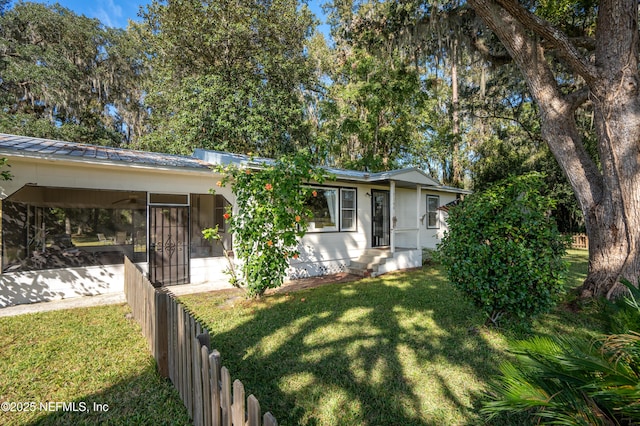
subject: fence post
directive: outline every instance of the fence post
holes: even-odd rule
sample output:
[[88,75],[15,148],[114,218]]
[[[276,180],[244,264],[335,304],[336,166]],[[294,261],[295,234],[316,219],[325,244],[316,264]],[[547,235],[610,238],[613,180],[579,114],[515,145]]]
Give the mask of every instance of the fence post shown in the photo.
[[183,337],[185,332],[184,327],[184,314],[182,305],[178,303],[177,308],[177,357],[177,366],[176,371],[178,392],[186,406],[185,385],[184,386],[185,376],[184,347],[184,339]]
[[[193,415],[194,425],[197,426],[203,425],[204,418],[203,417],[203,393],[201,352],[199,340],[193,333],[191,337],[192,353],[192,363],[193,385],[193,409],[194,413]],[[199,328],[197,323],[194,332]]]
[[186,371],[185,370],[186,386],[186,394],[187,398],[185,400],[190,417],[194,420],[194,396],[193,367],[193,344],[192,342],[195,336],[193,328],[193,319],[185,309],[184,313],[185,317],[185,334],[184,339]]
[[174,298],[167,294],[168,312],[168,319],[167,323],[168,333],[168,343],[167,347],[168,351],[168,357],[169,377],[171,381],[177,389],[176,382],[176,330],[177,326],[176,315],[176,304]]
[[261,410],[259,402],[257,398],[252,394],[247,398],[247,408],[248,420],[247,422],[248,426],[260,426],[261,414]]
[[232,426],[231,398],[231,381],[230,374],[227,368],[223,366],[221,369],[221,410],[222,426]]
[[211,389],[213,385],[210,380],[210,374],[209,351],[208,346],[203,345],[200,347],[201,365],[201,374],[203,394],[202,395],[203,421],[204,425],[209,426],[212,424]]
[[209,362],[210,368],[209,372],[210,376],[211,388],[212,426],[221,426],[221,394],[220,390],[221,372],[220,354],[217,350],[213,350],[209,356]]
[[263,420],[263,426],[276,426],[278,425],[277,421],[273,415],[269,412],[268,412],[264,415]]
[[167,312],[167,303],[168,295],[163,291],[155,291],[155,335],[154,342],[155,351],[154,355],[158,366],[158,370],[160,375],[165,378],[169,377],[168,352],[168,335]]
[[232,424],[239,426],[245,426],[245,393],[244,386],[241,381],[236,379],[233,383],[233,393],[232,416]]

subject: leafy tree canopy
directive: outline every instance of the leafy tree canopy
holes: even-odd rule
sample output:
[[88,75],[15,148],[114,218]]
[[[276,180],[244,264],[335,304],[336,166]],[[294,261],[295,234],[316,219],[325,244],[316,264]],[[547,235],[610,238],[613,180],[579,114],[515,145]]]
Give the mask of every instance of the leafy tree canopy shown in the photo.
[[254,1],[196,1],[168,2],[155,0],[146,8],[144,31],[151,67],[145,101],[151,112],[149,133],[140,141],[140,146],[149,149],[179,153],[190,153],[197,147],[238,152],[251,152],[265,156],[292,151],[298,142],[306,140],[307,130],[304,119],[302,89],[312,84],[310,64],[305,53],[305,43],[314,26],[313,16],[307,7],[294,0]]
[[131,100],[132,88],[141,64],[133,53],[136,49],[124,50],[128,34],[123,30],[106,28],[97,20],[79,16],[58,4],[50,5],[20,2],[0,15],[0,67],[2,78],[0,82],[0,130],[4,132],[110,145],[123,144],[130,123],[125,123],[117,111],[124,112],[127,103],[137,104],[137,99]]

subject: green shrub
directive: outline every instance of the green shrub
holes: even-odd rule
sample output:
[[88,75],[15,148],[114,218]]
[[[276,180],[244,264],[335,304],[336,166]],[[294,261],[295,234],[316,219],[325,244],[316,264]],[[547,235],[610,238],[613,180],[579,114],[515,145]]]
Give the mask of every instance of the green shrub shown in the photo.
[[631,283],[627,280],[623,278],[622,282],[629,290],[629,295],[624,298],[619,298],[613,301],[605,301],[607,304],[604,311],[609,324],[609,331],[612,333],[627,333],[632,330],[640,330],[640,289],[631,285]]
[[540,194],[544,184],[543,176],[535,172],[526,175],[508,178],[480,193],[475,193],[450,210],[448,220],[449,229],[438,248],[438,259],[444,266],[451,283],[465,293],[487,316],[489,321],[495,324],[503,317],[516,322],[527,323],[536,315],[552,309],[563,290],[563,282],[569,265],[563,260],[567,243],[566,239],[560,234],[554,220],[548,213],[554,207],[554,201]]
[[[492,384],[490,392],[491,401],[485,402],[482,412],[490,419],[500,414],[528,412],[538,419],[539,423],[573,425],[625,425],[640,424],[640,335],[633,330],[626,333],[604,336],[594,341],[587,338],[564,337],[537,337],[530,340],[511,343],[509,352],[515,355],[516,363],[506,363],[501,366],[502,376]],[[634,297],[627,297],[627,301],[640,315],[640,308]]]
[[[231,276],[230,280],[233,285],[245,288],[249,297],[261,297],[267,289],[281,287],[286,275],[290,259],[299,257],[298,246],[307,229],[307,220],[310,214],[306,201],[316,192],[306,185],[310,182],[322,182],[325,178],[324,171],[311,165],[309,157],[303,153],[290,156],[285,156],[269,164],[264,163],[254,169],[233,165],[221,166],[217,170],[223,177],[219,185],[229,184],[236,198],[237,212],[230,209],[224,216],[229,224],[229,231],[233,236],[233,250],[236,257],[241,260],[238,271],[231,259],[228,272]],[[207,239],[220,240],[217,228],[204,230],[203,234]]]

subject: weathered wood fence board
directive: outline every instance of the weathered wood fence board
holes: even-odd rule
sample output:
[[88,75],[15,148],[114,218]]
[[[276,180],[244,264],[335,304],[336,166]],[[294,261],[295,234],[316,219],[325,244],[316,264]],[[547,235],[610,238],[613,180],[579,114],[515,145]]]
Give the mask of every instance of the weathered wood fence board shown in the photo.
[[575,249],[588,249],[588,238],[586,234],[571,234],[571,247]]
[[164,377],[169,378],[178,392],[195,426],[277,426],[277,421],[269,411],[261,419],[261,409],[258,400],[251,394],[246,399],[244,385],[238,380],[232,381],[228,369],[221,365],[220,353],[216,350],[210,350],[210,336],[205,327],[186,310],[168,290],[154,288],[140,269],[125,257],[125,295],[135,320],[139,323],[150,350],[156,360],[159,373]]

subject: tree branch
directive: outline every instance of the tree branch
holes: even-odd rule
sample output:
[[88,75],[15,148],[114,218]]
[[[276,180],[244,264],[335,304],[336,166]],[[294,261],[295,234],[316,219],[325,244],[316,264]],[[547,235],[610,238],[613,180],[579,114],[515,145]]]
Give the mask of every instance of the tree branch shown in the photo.
[[[575,121],[574,112],[586,94],[580,91],[565,97],[561,92],[555,77],[544,54],[544,50],[536,38],[531,36],[530,29],[497,2],[508,2],[508,0],[469,0],[470,5],[502,42],[523,75],[531,94],[539,108],[541,123],[541,134],[567,176],[575,191],[582,210],[586,211],[598,202],[602,194],[602,176],[596,165],[587,152]],[[587,77],[595,80],[595,76],[587,73]],[[520,13],[525,9],[516,8]]]
[[473,36],[471,40],[473,46],[480,55],[486,60],[498,66],[513,62],[511,56],[506,53],[504,54],[497,54],[493,52],[489,48],[485,43],[483,39]]
[[570,111],[575,112],[578,108],[589,100],[590,89],[588,87],[584,87],[580,89],[570,93],[564,97],[566,102],[570,105]]
[[589,86],[593,82],[597,75],[597,71],[595,67],[580,54],[567,35],[544,20],[529,11],[513,0],[495,0],[497,4],[518,21],[521,25],[537,34],[557,49],[559,55],[571,69],[583,78]]
[[544,140],[538,135],[532,132],[530,128],[527,126],[520,120],[512,116],[509,116],[492,113],[482,115],[474,112],[473,117],[480,119],[497,119],[509,121],[516,123],[527,135],[531,141],[538,142],[544,142]]

